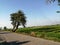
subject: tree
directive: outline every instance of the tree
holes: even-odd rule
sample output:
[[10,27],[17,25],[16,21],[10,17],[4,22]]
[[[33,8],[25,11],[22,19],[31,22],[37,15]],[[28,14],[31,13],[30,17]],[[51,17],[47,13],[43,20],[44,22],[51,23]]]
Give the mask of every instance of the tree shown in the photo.
[[12,23],[11,23],[13,26],[13,30],[11,31],[15,32],[21,24],[25,29],[26,21],[26,17],[24,13],[20,10],[16,13],[12,13],[11,15],[11,19]]
[[8,29],[6,28],[8,27],[4,26],[4,30]]
[[[60,0],[45,0],[48,2],[46,3],[51,3],[57,1],[58,1],[58,5],[60,6]],[[60,11],[55,11],[58,13],[60,13]]]
[[58,1],[58,5],[60,6],[60,0],[47,0],[48,4],[49,3],[53,2]]

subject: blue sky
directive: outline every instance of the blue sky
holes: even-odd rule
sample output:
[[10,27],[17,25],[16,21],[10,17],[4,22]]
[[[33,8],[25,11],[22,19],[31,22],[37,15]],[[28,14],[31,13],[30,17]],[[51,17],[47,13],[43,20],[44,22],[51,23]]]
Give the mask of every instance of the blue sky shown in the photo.
[[18,10],[22,10],[25,14],[27,18],[27,22],[26,26],[36,26],[45,25],[58,24],[60,23],[60,14],[56,13],[57,10],[60,10],[60,8],[57,4],[57,0],[55,3],[49,4],[46,3],[45,0],[0,0],[0,28],[1,26],[4,27],[2,26],[12,27],[10,19],[10,14],[18,11]]

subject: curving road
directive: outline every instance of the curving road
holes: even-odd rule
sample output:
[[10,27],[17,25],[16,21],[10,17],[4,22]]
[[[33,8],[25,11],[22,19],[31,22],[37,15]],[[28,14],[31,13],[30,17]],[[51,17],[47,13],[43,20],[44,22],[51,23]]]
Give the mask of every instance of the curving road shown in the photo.
[[21,34],[14,33],[10,32],[6,32],[4,31],[2,32],[1,30],[0,34],[0,38],[1,36],[5,38],[2,40],[5,40],[6,41],[4,45],[60,45],[60,43],[58,42],[54,42],[52,41],[39,38],[37,38],[25,35]]

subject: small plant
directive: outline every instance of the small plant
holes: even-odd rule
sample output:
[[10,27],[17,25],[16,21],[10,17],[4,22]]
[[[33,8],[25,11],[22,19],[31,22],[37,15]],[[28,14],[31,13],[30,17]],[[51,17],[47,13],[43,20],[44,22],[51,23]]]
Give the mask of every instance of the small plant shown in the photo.
[[30,35],[35,37],[36,36],[35,32],[31,32],[31,34]]

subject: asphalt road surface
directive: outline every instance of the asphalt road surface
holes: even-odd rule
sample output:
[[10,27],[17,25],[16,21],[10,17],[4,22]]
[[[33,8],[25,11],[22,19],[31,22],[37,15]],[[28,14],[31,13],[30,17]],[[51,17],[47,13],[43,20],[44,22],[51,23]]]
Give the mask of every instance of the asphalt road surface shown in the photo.
[[[45,40],[45,39],[41,39],[41,38],[35,38],[35,37],[27,36],[27,35],[23,35],[23,34],[17,34],[18,33],[6,32],[6,31],[0,31],[0,39],[3,39],[5,41],[5,43],[3,43],[3,45],[60,45],[60,43],[59,42],[54,42],[55,41]],[[0,45],[1,45],[1,42],[0,42]],[[1,41],[1,40],[0,40]]]

